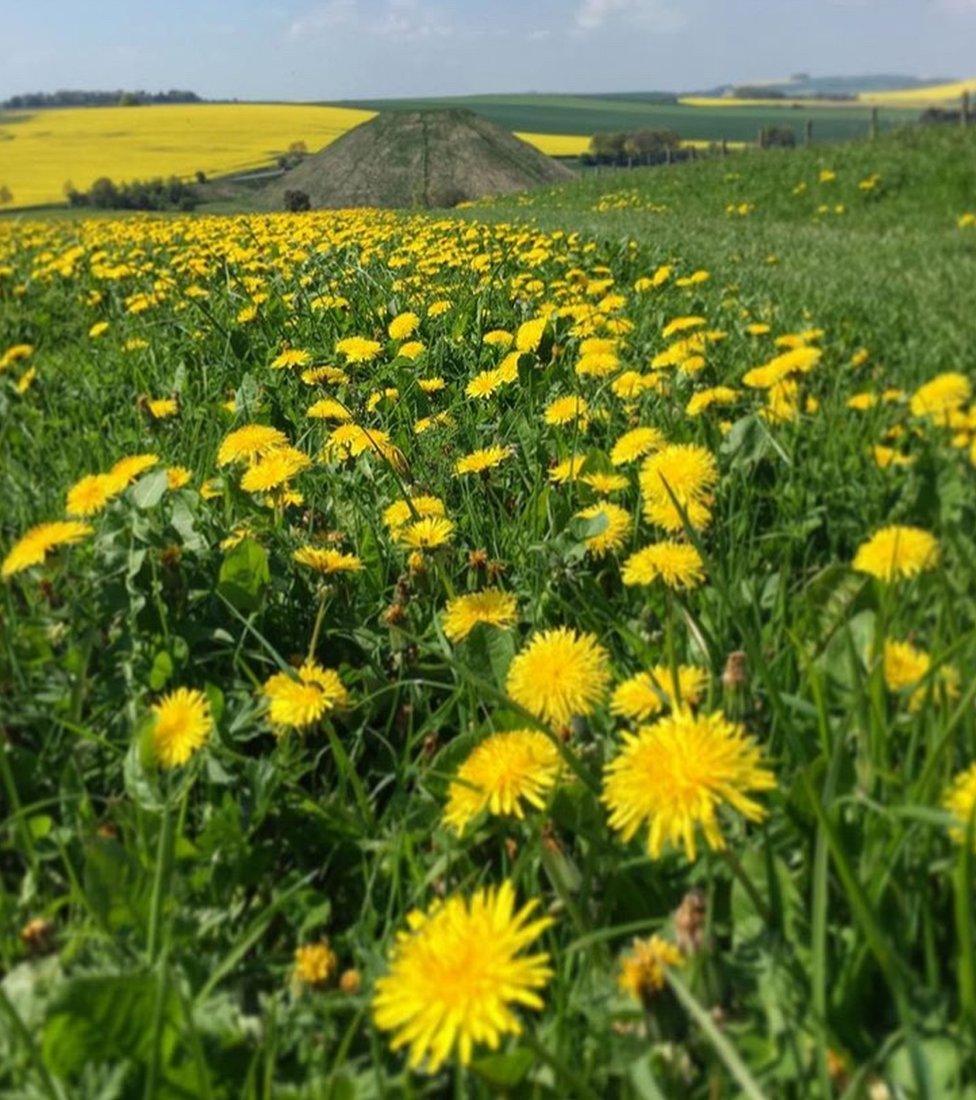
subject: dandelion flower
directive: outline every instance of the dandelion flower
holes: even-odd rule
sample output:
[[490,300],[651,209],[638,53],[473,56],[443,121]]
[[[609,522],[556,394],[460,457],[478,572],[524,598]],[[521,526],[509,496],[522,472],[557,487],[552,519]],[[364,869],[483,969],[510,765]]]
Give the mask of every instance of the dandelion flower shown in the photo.
[[691,589],[701,584],[705,578],[703,561],[693,545],[673,541],[664,541],[648,546],[630,555],[624,564],[622,575],[623,583],[628,586],[647,585],[659,580],[672,589]]
[[505,381],[499,369],[491,369],[480,372],[468,383],[465,389],[466,396],[473,398],[483,399],[492,395]]
[[683,511],[689,524],[696,529],[706,527],[710,520],[711,492],[718,480],[718,468],[714,457],[706,448],[693,444],[674,444],[665,447],[645,460],[640,470],[640,482],[645,519],[669,531],[682,531],[684,526]]
[[302,945],[296,949],[294,957],[293,978],[297,983],[312,986],[321,986],[327,983],[337,969],[338,961],[337,955],[326,940],[317,943]]
[[173,466],[167,468],[166,472],[167,480],[167,488],[171,491],[175,491],[184,487],[190,482],[192,475],[190,470],[182,466]]
[[327,575],[344,572],[357,572],[363,570],[363,564],[360,558],[352,554],[347,554],[331,548],[322,548],[310,546],[300,548],[294,552],[293,559],[298,563],[306,566],[321,574]]
[[408,524],[398,532],[398,540],[410,547],[418,550],[429,549],[434,549],[447,544],[452,540],[455,524],[451,520],[441,517],[425,517]]
[[69,489],[66,500],[66,511],[69,516],[87,517],[101,512],[106,505],[119,491],[120,486],[115,478],[105,473],[84,476]]
[[966,831],[976,808],[976,762],[965,771],[955,776],[943,797],[943,806],[953,817],[954,823],[950,830],[950,835],[955,842],[961,844],[965,842]]
[[135,481],[142,473],[159,463],[159,457],[151,453],[144,453],[124,457],[117,461],[108,472],[108,476],[118,484],[119,491]]
[[647,939],[634,939],[630,949],[622,958],[618,982],[620,989],[642,1003],[647,1003],[652,996],[662,990],[666,983],[666,975],[668,967],[680,967],[685,963],[685,957],[679,948],[655,933]]
[[444,504],[439,498],[428,495],[419,495],[411,498],[409,504],[403,499],[397,500],[386,508],[383,513],[383,523],[393,533],[413,519],[426,517],[443,516],[445,512]]
[[71,520],[44,523],[29,529],[14,545],[7,554],[0,568],[0,576],[6,578],[43,562],[49,552],[58,546],[74,544],[93,532],[91,526],[81,522]]
[[911,398],[910,407],[912,415],[919,417],[927,417],[938,423],[945,424],[949,415],[968,401],[972,391],[971,383],[965,375],[957,372],[947,372],[938,375],[920,387]]
[[533,352],[537,351],[542,341],[547,322],[545,317],[540,317],[529,320],[520,325],[515,335],[515,347],[520,352]]
[[351,412],[340,402],[330,398],[324,398],[314,403],[307,411],[306,415],[311,418],[333,420],[339,422],[347,422],[352,419]]
[[251,463],[272,451],[288,445],[288,440],[284,433],[272,427],[258,424],[250,424],[235,430],[225,437],[218,451],[217,460],[218,467],[235,462],[244,462]]
[[537,809],[541,809],[557,778],[561,764],[560,752],[546,735],[536,730],[524,729],[493,734],[472,751],[458,769],[456,778],[450,785],[444,816],[445,823],[460,835],[471,821],[487,810],[494,815],[514,816],[520,819],[524,816],[523,802]]
[[489,448],[478,450],[460,458],[455,465],[455,473],[459,475],[482,472],[498,465],[511,455],[511,449],[507,447],[494,446]]
[[574,454],[554,465],[548,472],[549,480],[557,484],[563,484],[574,479],[579,473],[586,460],[586,455]]
[[853,568],[857,571],[871,575],[884,582],[913,577],[936,566],[939,559],[939,546],[937,540],[928,531],[912,526],[889,525],[880,529],[858,548],[853,563]]
[[603,529],[585,537],[586,550],[595,557],[600,557],[610,552],[615,552],[622,547],[630,530],[631,518],[629,513],[623,508],[608,502],[600,502],[577,512],[575,518],[590,521],[603,519],[605,523]]
[[616,441],[612,449],[610,458],[612,465],[619,466],[627,464],[643,457],[653,451],[658,450],[665,445],[665,440],[660,431],[652,427],[638,427],[627,432]]
[[272,726],[279,728],[303,728],[313,724],[330,711],[346,706],[349,700],[348,692],[335,670],[324,668],[313,660],[308,660],[294,673],[280,672],[271,676],[263,686],[262,692],[268,702],[268,712]]
[[579,421],[581,429],[585,429],[588,422],[588,404],[584,398],[571,395],[555,399],[544,409],[544,420],[547,425],[558,426],[568,424]]
[[539,902],[532,901],[517,912],[514,887],[507,881],[499,887],[478,890],[468,899],[458,895],[434,903],[426,912],[414,911],[408,916],[409,930],[399,933],[390,956],[388,972],[376,982],[372,1013],[379,1029],[392,1032],[391,1049],[409,1048],[408,1066],[435,1072],[455,1051],[462,1065],[469,1063],[475,1044],[485,1044],[494,1051],[504,1035],[520,1035],[522,1028],[513,1006],[541,1010],[543,1003],[538,991],[544,988],[552,974],[547,953],[523,953],[552,924],[551,918],[532,918]]
[[387,331],[390,338],[397,341],[406,339],[416,331],[420,323],[418,316],[411,312],[405,312],[398,315],[389,323]]
[[579,480],[601,495],[608,495],[626,489],[629,483],[625,476],[618,474],[597,472],[582,475]]
[[748,793],[773,789],[775,776],[763,766],[760,750],[741,725],[728,721],[720,712],[699,716],[683,709],[623,737],[622,751],[605,767],[602,800],[610,811],[610,825],[628,843],[643,825],[649,827],[645,845],[651,859],[659,858],[666,844],[683,848],[688,860],[696,859],[696,831],[700,829],[709,847],[720,850],[725,844],[716,811],[726,805],[751,821],[761,820],[765,811]]
[[151,708],[155,719],[151,734],[153,751],[156,758],[163,767],[170,768],[184,764],[208,739],[213,729],[213,721],[206,696],[200,690],[179,688],[164,697]]
[[382,347],[379,342],[361,337],[354,336],[341,339],[336,345],[336,351],[345,357],[346,361],[350,363],[359,363],[370,362],[380,354]]
[[289,446],[285,446],[269,452],[248,467],[241,479],[241,488],[248,493],[264,492],[280,487],[311,465],[311,460],[305,453]]
[[698,703],[708,684],[708,672],[699,666],[682,665],[677,668],[677,691],[670,666],[659,664],[624,681],[614,690],[609,708],[613,714],[642,722],[672,707],[678,697],[681,706],[688,708]]
[[305,367],[311,362],[312,358],[311,354],[307,351],[299,349],[286,349],[277,355],[272,361],[270,365],[271,369],[280,370],[292,367]]
[[610,675],[607,652],[593,634],[579,633],[565,626],[536,633],[510,663],[506,684],[508,695],[532,714],[557,726],[567,726],[572,717],[590,715],[603,698]]
[[482,623],[501,628],[509,626],[516,621],[517,603],[514,595],[493,589],[480,592],[461,595],[449,601],[445,609],[443,626],[445,635],[454,643],[465,639],[478,624]]

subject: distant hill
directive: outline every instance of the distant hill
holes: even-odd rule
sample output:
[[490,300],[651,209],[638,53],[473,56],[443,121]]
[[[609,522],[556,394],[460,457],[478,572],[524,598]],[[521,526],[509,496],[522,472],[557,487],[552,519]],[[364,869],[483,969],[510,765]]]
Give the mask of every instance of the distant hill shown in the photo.
[[787,97],[827,97],[844,96],[854,98],[863,93],[914,89],[945,82],[948,78],[943,77],[926,79],[900,74],[864,74],[844,76],[814,76],[804,73],[799,73],[785,79],[741,81],[731,84],[724,84],[700,94],[708,96],[730,95],[737,89],[746,86],[752,89],[762,88],[766,94],[781,95]]
[[305,192],[313,208],[369,206],[405,208],[414,207],[449,207],[488,195],[501,194],[569,179],[573,173],[504,129],[465,109],[388,112],[356,127],[264,189],[262,200],[271,209],[283,209],[287,190]]

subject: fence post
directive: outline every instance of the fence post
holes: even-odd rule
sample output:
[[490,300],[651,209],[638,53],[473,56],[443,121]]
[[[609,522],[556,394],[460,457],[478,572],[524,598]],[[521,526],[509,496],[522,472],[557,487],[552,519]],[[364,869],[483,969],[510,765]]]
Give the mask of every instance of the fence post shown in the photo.
[[723,138],[721,144],[721,152],[723,157],[728,156],[728,148],[727,139]]
[[967,90],[963,92],[961,99],[961,124],[964,128],[969,125],[970,117],[970,92]]
[[871,140],[875,140],[878,135],[878,120],[879,112],[878,107],[874,106],[871,110],[869,129],[869,135]]
[[813,119],[807,119],[805,123],[804,143],[806,147],[811,146],[813,138]]
[[672,162],[672,152],[671,147],[669,144],[665,149],[665,161],[669,166]]
[[766,134],[765,127],[761,127],[758,132],[757,141],[758,147],[763,150],[766,146]]

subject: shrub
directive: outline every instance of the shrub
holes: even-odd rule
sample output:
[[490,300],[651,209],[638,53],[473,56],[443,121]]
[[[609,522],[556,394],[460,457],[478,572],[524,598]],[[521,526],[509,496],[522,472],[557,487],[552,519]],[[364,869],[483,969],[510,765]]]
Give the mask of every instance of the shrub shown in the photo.
[[304,191],[297,189],[287,189],[284,194],[284,202],[286,210],[290,212],[299,212],[311,210],[311,203],[308,194]]

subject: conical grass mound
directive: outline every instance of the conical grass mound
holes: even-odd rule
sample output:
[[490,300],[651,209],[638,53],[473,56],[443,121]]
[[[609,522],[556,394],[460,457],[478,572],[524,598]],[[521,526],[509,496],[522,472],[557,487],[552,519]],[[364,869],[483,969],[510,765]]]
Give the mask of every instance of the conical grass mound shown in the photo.
[[312,208],[336,208],[366,206],[395,208],[448,207],[489,195],[502,194],[566,180],[573,174],[566,168],[493,123],[466,109],[388,112],[356,127],[267,187],[263,193],[264,205],[272,209],[284,209],[286,191],[302,191],[308,196]]

